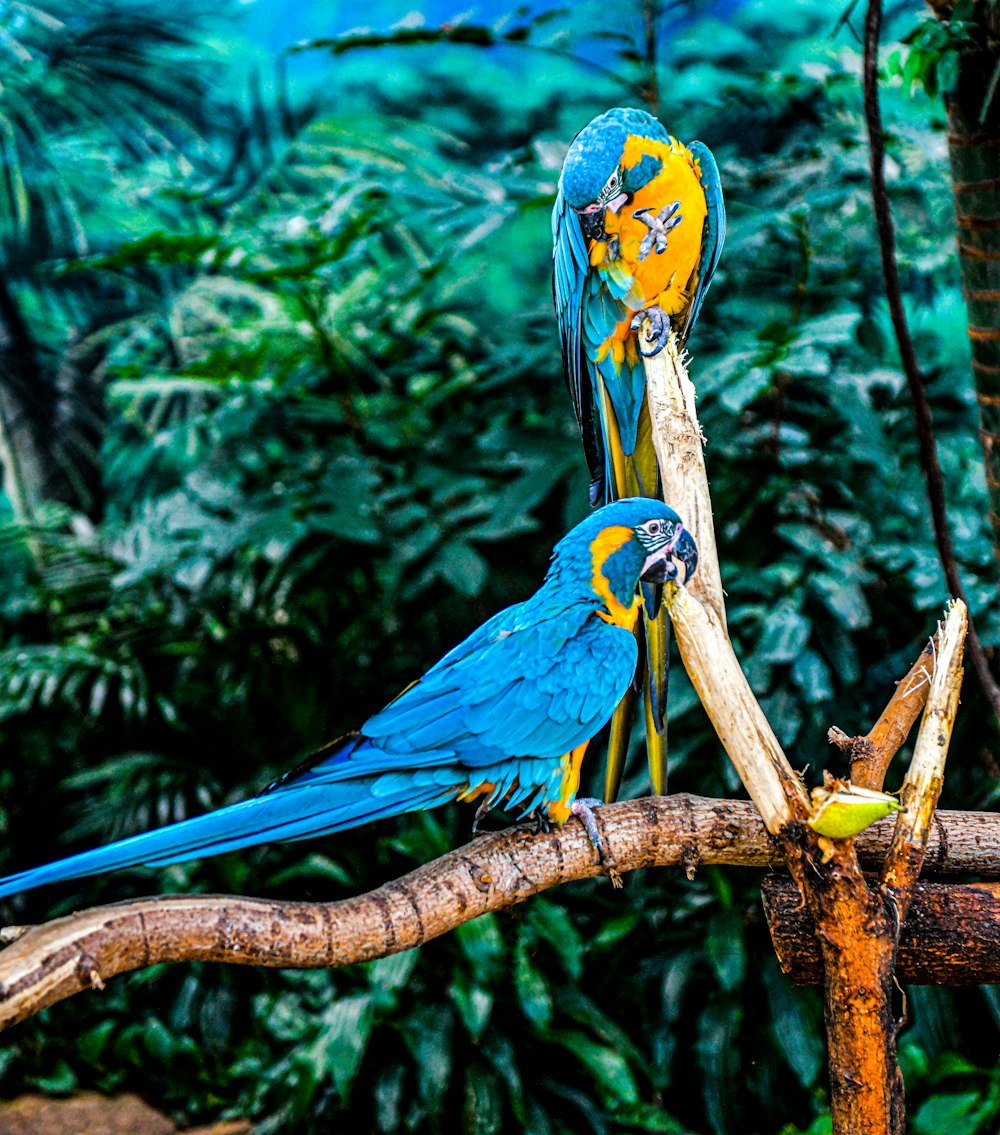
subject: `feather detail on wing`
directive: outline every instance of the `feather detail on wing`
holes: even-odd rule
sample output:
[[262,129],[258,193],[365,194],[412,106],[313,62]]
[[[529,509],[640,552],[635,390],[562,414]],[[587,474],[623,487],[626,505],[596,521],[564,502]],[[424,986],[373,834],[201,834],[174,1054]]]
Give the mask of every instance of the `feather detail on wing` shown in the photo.
[[579,421],[583,424],[587,407],[584,400],[586,383],[581,342],[581,314],[585,281],[589,266],[587,244],[577,216],[566,203],[560,187],[557,195],[552,215],[553,253],[553,294],[562,349],[565,376]]
[[687,146],[700,168],[700,179],[706,195],[707,215],[704,227],[697,283],[681,332],[682,339],[688,336],[698,318],[702,304],[721,256],[726,233],[726,216],[719,172],[714,157],[708,147],[697,140]]
[[[498,627],[490,641],[465,654],[448,656],[395,702],[365,723],[361,730],[373,747],[347,761],[361,776],[403,762],[416,769],[445,759],[477,773],[483,766],[515,758],[528,758],[550,763],[588,739],[606,722],[634,673],[637,656],[633,637],[590,616],[581,625],[563,615],[558,619],[547,619],[525,626]],[[340,766],[331,766],[326,774],[335,780],[346,774]]]
[[594,405],[594,392],[582,340],[582,303],[589,263],[587,244],[577,216],[566,204],[560,187],[552,214],[553,250],[553,292],[565,377],[580,427],[585,454],[593,483],[591,490],[592,503],[604,503],[606,495],[603,480],[605,457]]

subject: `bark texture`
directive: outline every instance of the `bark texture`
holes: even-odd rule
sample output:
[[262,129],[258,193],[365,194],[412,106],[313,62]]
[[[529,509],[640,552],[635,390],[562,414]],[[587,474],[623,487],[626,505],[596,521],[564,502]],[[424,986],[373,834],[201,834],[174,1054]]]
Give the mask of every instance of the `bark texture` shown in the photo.
[[[98,987],[115,975],[167,961],[203,960],[277,967],[314,968],[351,964],[415,947],[486,912],[501,910],[559,883],[603,874],[581,825],[570,821],[562,830],[536,835],[518,829],[483,837],[367,894],[334,903],[283,902],[230,896],[165,896],[94,908],[35,927],[7,927],[1,937],[11,943],[0,955],[0,1030],[78,992]],[[625,802],[597,810],[599,822],[621,872],[658,866],[681,868],[692,878],[701,864],[738,865],[772,869],[782,866],[781,850],[750,803],[680,795]],[[975,873],[1000,878],[1000,816],[966,812],[939,812],[925,862],[929,870],[944,874]],[[893,821],[886,818],[856,840],[861,862],[877,869],[892,842]]]
[[875,726],[866,735],[851,737],[836,727],[830,729],[828,735],[830,741],[846,753],[850,762],[850,779],[853,785],[877,791],[881,790],[891,761],[905,742],[913,725],[926,705],[935,651],[936,636],[926,646],[904,679],[897,684],[897,688]]
[[[900,937],[895,974],[899,981],[914,984],[957,986],[1000,983],[1000,885],[995,883],[947,884],[920,881],[914,889],[911,907]],[[773,943],[782,970],[796,984],[819,984],[823,976],[822,958],[812,918],[792,881],[772,875],[763,881],[762,896]]]

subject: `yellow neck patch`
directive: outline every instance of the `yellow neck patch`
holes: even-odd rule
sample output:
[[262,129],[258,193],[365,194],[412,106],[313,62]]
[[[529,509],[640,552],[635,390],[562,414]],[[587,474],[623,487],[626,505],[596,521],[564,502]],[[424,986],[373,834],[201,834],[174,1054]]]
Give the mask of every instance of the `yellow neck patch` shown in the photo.
[[609,557],[633,537],[633,530],[626,526],[617,525],[604,528],[591,543],[590,548],[592,556],[592,587],[605,603],[606,611],[597,610],[598,615],[607,622],[624,628],[630,631],[634,629],[642,599],[641,594],[636,594],[628,607],[622,604],[611,589],[609,581],[603,573],[603,568]]

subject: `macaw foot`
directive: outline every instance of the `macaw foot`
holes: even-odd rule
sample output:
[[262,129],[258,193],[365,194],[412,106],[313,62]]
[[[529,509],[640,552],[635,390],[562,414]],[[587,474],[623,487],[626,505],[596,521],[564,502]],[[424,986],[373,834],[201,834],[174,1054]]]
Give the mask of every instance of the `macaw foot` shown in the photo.
[[479,826],[491,810],[490,796],[488,794],[476,809],[471,829],[472,836],[486,835],[493,834],[489,832],[480,832]]
[[648,319],[651,326],[651,333],[652,349],[648,350],[643,349],[641,337],[639,349],[641,354],[646,357],[651,357],[659,353],[667,344],[671,330],[670,319],[659,306],[654,305],[636,313],[630,323],[630,329],[637,331],[641,331],[644,321]]
[[640,261],[644,261],[654,249],[657,254],[661,254],[668,248],[667,234],[682,222],[683,216],[677,212],[680,207],[680,201],[674,201],[665,206],[657,215],[653,215],[652,206],[633,211],[633,217],[646,225],[649,230],[640,243],[638,257]]
[[551,826],[549,819],[544,809],[539,807],[534,809],[525,816],[518,827],[530,831],[536,835],[549,831]]
[[598,859],[615,888],[621,888],[623,883],[612,855],[605,847],[593,809],[603,806],[603,801],[596,798],[576,798],[570,809],[571,814],[578,817],[583,825],[592,844],[597,852]]
[[[514,830],[524,830],[536,835],[550,830],[550,821],[545,811],[540,808],[535,808],[514,825]],[[477,808],[471,829],[472,836],[490,835],[496,832],[480,831],[480,825],[492,808],[487,799]]]
[[[608,242],[606,254],[607,260],[618,260],[621,256],[621,245],[619,235],[614,235]],[[644,258],[640,256],[640,259]]]

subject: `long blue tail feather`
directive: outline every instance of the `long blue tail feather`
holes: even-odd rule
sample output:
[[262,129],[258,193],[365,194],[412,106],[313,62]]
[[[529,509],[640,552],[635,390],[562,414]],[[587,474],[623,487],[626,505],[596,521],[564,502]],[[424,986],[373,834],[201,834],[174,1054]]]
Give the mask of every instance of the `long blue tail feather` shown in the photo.
[[373,788],[379,776],[365,776],[328,785],[290,784],[222,809],[134,836],[0,879],[0,898],[41,886],[140,865],[160,866],[275,841],[292,841],[327,834],[407,812],[434,807],[456,797],[456,786],[439,783],[401,786],[394,792],[374,794]]

